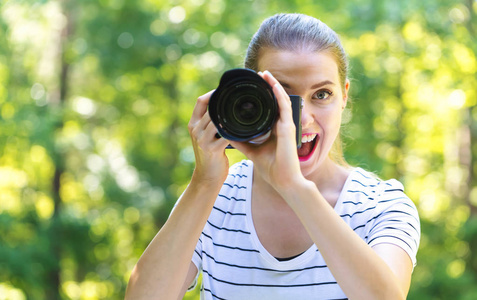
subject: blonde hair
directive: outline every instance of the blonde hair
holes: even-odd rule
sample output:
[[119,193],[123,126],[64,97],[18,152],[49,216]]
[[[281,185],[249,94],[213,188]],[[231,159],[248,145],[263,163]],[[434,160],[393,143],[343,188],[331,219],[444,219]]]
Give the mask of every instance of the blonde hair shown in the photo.
[[[267,48],[280,50],[295,51],[318,52],[326,51],[332,54],[336,60],[342,90],[345,91],[346,80],[348,79],[349,65],[348,59],[340,40],[337,34],[323,22],[313,17],[302,14],[278,14],[270,17],[263,21],[257,32],[253,36],[247,50],[244,65],[247,68],[258,71],[258,62],[262,49]],[[338,135],[329,154],[330,158],[339,165],[348,166],[344,158],[341,137]]]

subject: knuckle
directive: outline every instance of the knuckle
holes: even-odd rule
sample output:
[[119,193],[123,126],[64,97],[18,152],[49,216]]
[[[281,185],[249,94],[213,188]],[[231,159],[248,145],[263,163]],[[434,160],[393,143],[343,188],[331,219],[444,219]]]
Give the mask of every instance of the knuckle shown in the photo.
[[192,133],[195,127],[195,124],[191,121],[190,121],[187,126],[189,132]]
[[205,104],[203,105],[207,104],[208,100],[208,97],[205,95],[203,95],[197,98],[197,102],[201,103],[199,104]]
[[197,138],[197,144],[200,148],[203,151],[207,152],[208,150],[208,144],[205,140],[203,136],[201,136]]

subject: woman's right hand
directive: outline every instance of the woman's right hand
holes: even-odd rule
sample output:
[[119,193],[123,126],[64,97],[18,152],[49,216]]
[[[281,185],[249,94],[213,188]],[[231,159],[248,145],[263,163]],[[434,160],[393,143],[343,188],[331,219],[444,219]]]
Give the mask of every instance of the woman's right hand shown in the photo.
[[191,261],[191,257],[215,202],[217,196],[228,173],[228,160],[225,154],[225,149],[229,142],[224,139],[215,137],[217,131],[207,112],[208,102],[212,91],[198,98],[188,126],[194,150],[196,162],[194,173],[190,182],[168,219],[146,249],[132,272],[126,292],[126,299],[182,299],[183,295],[197,273],[197,269]]
[[213,183],[222,184],[225,180],[228,173],[229,165],[228,159],[225,153],[225,149],[229,142],[223,138],[216,138],[217,130],[211,120],[207,109],[209,101],[213,91],[206,93],[198,98],[188,125],[188,129],[191,137],[195,156],[195,169],[192,177],[192,181],[197,181],[200,183]]
[[300,164],[297,152],[296,133],[291,104],[289,96],[279,81],[268,71],[258,73],[272,88],[278,104],[279,111],[278,118],[272,130],[270,138],[262,144],[258,145],[245,142],[231,142],[232,146],[246,155],[248,159],[252,160],[254,164],[254,170],[279,193],[284,190],[289,191],[293,190],[291,186],[305,179],[301,171]]

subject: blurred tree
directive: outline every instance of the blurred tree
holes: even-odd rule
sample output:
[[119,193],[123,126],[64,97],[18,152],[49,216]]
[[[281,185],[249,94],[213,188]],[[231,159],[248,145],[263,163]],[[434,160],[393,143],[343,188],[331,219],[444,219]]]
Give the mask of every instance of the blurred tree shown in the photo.
[[[320,18],[340,34],[351,60],[352,72],[352,107],[347,110],[343,126],[346,156],[351,164],[367,168],[385,178],[396,177],[405,184],[408,195],[416,202],[421,214],[422,238],[418,261],[408,299],[477,299],[477,164],[474,158],[477,154],[476,61],[476,2],[471,0],[380,1],[376,0],[342,1],[282,0],[273,1],[191,0],[121,0],[79,1],[63,0],[5,1],[0,8],[0,242],[0,298],[15,299],[122,299],[131,269],[149,242],[164,222],[191,175],[194,158],[186,127],[196,97],[214,88],[224,70],[241,66],[248,41],[263,19],[276,12],[301,12]],[[233,162],[244,157],[232,150],[228,154]],[[198,289],[185,297],[191,299],[198,298]]]

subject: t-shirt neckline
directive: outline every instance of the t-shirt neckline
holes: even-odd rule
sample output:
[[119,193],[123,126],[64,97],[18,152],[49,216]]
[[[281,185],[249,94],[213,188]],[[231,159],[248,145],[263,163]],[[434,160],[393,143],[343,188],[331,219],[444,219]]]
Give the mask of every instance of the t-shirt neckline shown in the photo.
[[[275,269],[280,270],[285,270],[303,265],[312,259],[316,251],[319,251],[313,242],[312,246],[303,253],[292,259],[284,261],[280,261],[270,254],[262,244],[259,239],[254,226],[251,207],[253,174],[253,161],[248,161],[247,177],[251,179],[247,181],[246,212],[246,219],[248,230],[251,232],[250,237],[254,245],[259,251],[261,257],[266,264]],[[341,205],[342,199],[344,196],[347,187],[351,181],[351,178],[356,169],[353,169],[348,176],[341,192],[335,205],[334,210],[337,211]]]

